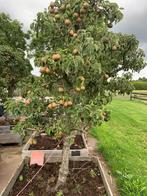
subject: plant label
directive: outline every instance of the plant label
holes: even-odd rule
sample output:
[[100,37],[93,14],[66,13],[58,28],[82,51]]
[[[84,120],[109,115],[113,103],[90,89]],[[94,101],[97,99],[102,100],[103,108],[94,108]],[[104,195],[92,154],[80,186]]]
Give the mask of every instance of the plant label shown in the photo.
[[44,162],[44,153],[43,152],[35,151],[31,153],[30,165],[32,165],[36,164],[40,166],[43,166]]

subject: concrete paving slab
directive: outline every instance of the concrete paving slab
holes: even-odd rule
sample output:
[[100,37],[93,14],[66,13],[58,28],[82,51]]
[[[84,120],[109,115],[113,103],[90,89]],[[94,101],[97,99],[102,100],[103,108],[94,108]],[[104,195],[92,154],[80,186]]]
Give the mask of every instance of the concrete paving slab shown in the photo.
[[6,187],[13,173],[14,173],[21,161],[21,149],[23,148],[19,147],[0,147],[0,153],[1,157],[0,164],[0,196],[2,191],[5,187]]

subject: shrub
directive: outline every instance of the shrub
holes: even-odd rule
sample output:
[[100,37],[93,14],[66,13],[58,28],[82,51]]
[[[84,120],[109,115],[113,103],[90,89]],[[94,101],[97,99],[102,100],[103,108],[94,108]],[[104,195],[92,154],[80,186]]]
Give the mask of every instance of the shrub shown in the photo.
[[147,82],[143,81],[136,81],[132,82],[133,86],[134,84],[135,90],[147,90]]

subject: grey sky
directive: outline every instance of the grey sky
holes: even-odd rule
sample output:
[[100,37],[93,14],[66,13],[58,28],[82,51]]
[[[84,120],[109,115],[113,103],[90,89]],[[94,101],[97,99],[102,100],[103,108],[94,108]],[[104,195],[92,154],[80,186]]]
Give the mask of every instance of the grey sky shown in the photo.
[[[138,39],[139,39],[140,43],[140,47],[144,49],[147,56],[147,27],[146,23],[147,17],[147,0],[112,0],[110,1],[117,2],[120,6],[125,8],[124,13],[124,17],[123,21],[122,21],[114,27],[114,31],[118,32],[122,32],[126,33],[135,34]],[[20,21],[24,24],[24,30],[28,29],[30,24],[33,20],[35,18],[36,14],[38,11],[42,11],[44,8],[48,7],[50,0],[40,0],[42,1],[36,0],[0,0],[0,12],[4,12],[9,14],[12,18],[18,19]],[[141,71],[140,75],[134,74],[135,79],[139,76],[143,76],[147,77],[147,68],[146,68],[142,71]]]

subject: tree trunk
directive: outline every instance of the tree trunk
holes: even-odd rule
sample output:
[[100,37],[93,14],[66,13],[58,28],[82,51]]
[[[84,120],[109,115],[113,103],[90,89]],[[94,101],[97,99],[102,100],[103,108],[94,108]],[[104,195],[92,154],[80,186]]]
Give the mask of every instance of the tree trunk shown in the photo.
[[10,86],[9,84],[7,91],[8,89],[8,97],[12,98],[11,97],[13,96],[15,88],[15,86],[12,82]]
[[64,142],[63,151],[62,162],[59,170],[59,174],[57,182],[55,187],[53,188],[47,187],[47,192],[56,192],[59,188],[64,186],[66,183],[67,178],[69,173],[69,162],[70,148],[71,144],[72,146],[72,141],[74,141],[74,139],[77,133],[76,131],[73,131],[71,135],[66,137]]

